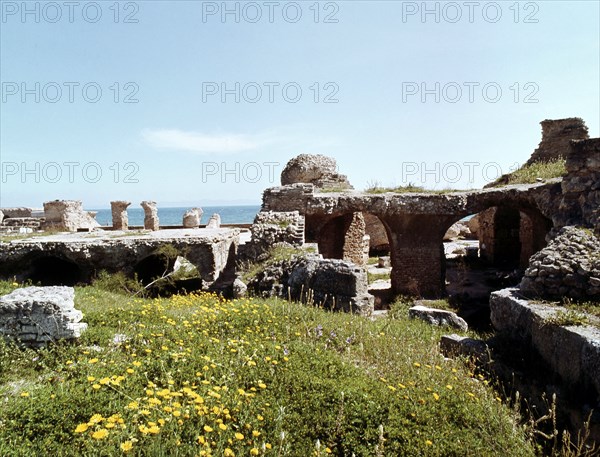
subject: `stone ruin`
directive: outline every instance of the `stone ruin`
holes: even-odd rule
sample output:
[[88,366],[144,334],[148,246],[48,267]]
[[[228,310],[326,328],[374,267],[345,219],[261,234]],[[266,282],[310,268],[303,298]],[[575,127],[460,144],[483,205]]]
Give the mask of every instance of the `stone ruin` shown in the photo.
[[18,207],[16,208],[2,208],[0,211],[0,233],[30,233],[36,231],[41,230],[45,219],[43,210],[37,210],[32,208]]
[[198,228],[200,225],[201,218],[203,214],[203,210],[200,208],[192,208],[184,213],[182,224],[184,228]]
[[141,205],[144,211],[144,229],[148,230],[155,231],[159,230],[159,224],[158,211],[157,207],[156,202],[152,201],[142,201]]
[[74,291],[73,287],[55,286],[49,287],[29,287],[18,289],[7,295],[0,297],[0,336],[16,340],[25,346],[34,347],[40,347],[61,339],[74,339],[79,338],[82,332],[87,328],[87,324],[81,322],[83,317],[82,312],[74,308]]
[[248,288],[258,295],[265,297],[278,297],[302,302],[328,309],[352,312],[368,316],[372,314],[374,307],[374,297],[368,293],[368,284],[366,270],[349,262],[333,259],[324,259],[315,254],[306,254],[297,256],[269,265],[249,282]]
[[127,201],[111,201],[112,225],[114,230],[128,230],[129,225],[128,222],[127,207],[132,203]]
[[556,120],[545,120],[540,123],[542,127],[542,139],[537,149],[535,150],[526,164],[529,165],[538,162],[555,160],[559,158],[565,158],[566,153],[569,149],[569,144],[571,140],[582,139],[589,139],[588,130],[582,118],[567,118]]
[[45,230],[54,230],[74,232],[84,230],[88,231],[100,227],[100,225],[95,219],[95,212],[83,211],[82,201],[68,200],[56,200],[44,203],[44,210],[45,220],[41,228]]
[[238,254],[239,258],[245,261],[261,260],[262,256],[270,250],[273,246],[283,243],[290,246],[299,247],[303,246],[305,241],[304,233],[305,223],[304,216],[300,215],[298,211],[282,212],[268,212],[259,212],[256,216],[253,223],[250,228],[251,236],[250,241],[241,245]]

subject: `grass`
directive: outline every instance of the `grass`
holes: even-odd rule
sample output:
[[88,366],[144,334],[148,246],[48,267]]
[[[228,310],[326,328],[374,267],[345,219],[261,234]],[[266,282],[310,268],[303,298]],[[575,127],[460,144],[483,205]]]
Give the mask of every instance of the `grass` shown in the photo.
[[367,275],[368,283],[370,284],[378,280],[389,280],[391,276],[389,272],[387,273],[372,273],[368,271],[367,270]]
[[421,186],[417,186],[411,183],[405,186],[387,187],[382,186],[376,182],[368,185],[364,192],[371,194],[394,193],[415,193],[440,194],[444,194],[456,192],[460,192],[463,190],[451,189],[441,189],[437,190],[431,189],[427,189]]
[[560,158],[555,160],[533,163],[529,165],[525,165],[513,172],[507,175],[504,175],[488,186],[490,187],[494,187],[502,185],[521,184],[529,184],[538,182],[540,180],[544,181],[549,179],[562,177],[566,174],[565,159]]
[[311,248],[305,249],[297,248],[292,246],[276,245],[263,255],[260,261],[247,262],[239,266],[242,280],[247,283],[267,266],[290,258],[296,255],[304,255],[308,253],[314,252]]
[[565,310],[567,311],[560,310],[554,315],[544,320],[544,325],[561,326],[580,326],[589,324],[589,319],[586,315],[572,309]]
[[[438,342],[443,330],[403,316],[372,321],[355,315],[329,312],[284,301],[248,299],[228,301],[211,294],[176,296],[169,299],[134,298],[91,286],[76,288],[76,307],[82,310],[89,328],[77,343],[60,343],[35,351],[0,342],[0,394],[3,398],[0,420],[0,456],[108,456],[125,454],[143,456],[237,456],[258,455],[287,456],[488,456],[505,455],[534,456],[534,450],[512,409],[498,398],[485,379],[474,375],[462,361],[446,359],[439,354]],[[6,293],[18,285],[0,282],[0,291]]]

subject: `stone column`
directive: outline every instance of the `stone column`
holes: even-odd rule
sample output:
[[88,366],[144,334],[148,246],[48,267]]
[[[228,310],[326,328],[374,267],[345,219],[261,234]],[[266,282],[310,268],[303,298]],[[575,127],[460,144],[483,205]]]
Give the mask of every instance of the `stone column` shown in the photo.
[[207,224],[206,228],[212,229],[216,229],[220,228],[221,222],[220,214],[216,213],[211,216],[211,217]]
[[391,280],[393,293],[404,294],[429,298],[441,298],[445,291],[445,260],[443,244],[443,237],[448,228],[456,221],[457,216],[425,215],[406,215],[401,215],[382,217],[382,221],[390,228],[390,254],[392,266]]
[[127,207],[132,203],[125,201],[111,201],[111,207],[113,226],[114,230],[128,230],[128,222]]
[[144,220],[144,229],[155,231],[159,230],[159,223],[158,212],[156,202],[152,201],[142,201],[141,205],[144,210],[145,215]]
[[183,219],[183,228],[199,228],[200,222],[203,212],[202,208],[193,208],[185,212]]

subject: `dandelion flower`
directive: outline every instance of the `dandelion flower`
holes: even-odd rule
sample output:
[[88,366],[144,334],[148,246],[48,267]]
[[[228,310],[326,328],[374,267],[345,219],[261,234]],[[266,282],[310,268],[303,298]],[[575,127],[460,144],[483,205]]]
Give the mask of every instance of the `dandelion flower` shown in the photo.
[[235,434],[235,438],[239,440],[243,440],[244,439],[244,435],[242,433],[236,432]]
[[29,395],[29,392],[23,391],[25,392],[21,392],[20,395],[22,397],[29,397],[30,393]]
[[207,425],[206,424],[203,428],[205,432],[209,433],[213,431],[213,428]]

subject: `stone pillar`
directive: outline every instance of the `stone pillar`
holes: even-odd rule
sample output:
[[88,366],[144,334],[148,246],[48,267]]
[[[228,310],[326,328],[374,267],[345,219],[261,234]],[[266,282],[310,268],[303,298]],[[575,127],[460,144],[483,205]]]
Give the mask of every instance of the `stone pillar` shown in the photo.
[[158,212],[156,202],[152,201],[142,201],[141,205],[144,210],[145,215],[144,218],[144,229],[148,230],[155,231],[159,230],[159,223]]
[[1,225],[4,218],[4,214],[0,209],[0,223]]
[[567,119],[549,120],[545,120],[540,123],[542,127],[542,139],[537,149],[534,152],[526,164],[531,164],[537,162],[555,160],[559,158],[565,158],[568,154],[570,149],[569,144],[571,140],[582,139],[588,139],[588,129],[584,122],[581,118],[565,118]]
[[365,261],[364,250],[365,228],[365,221],[362,213],[357,212],[352,214],[348,226],[345,231],[343,249],[343,260],[350,261],[357,265],[366,265],[368,261],[368,252],[367,257]]
[[198,228],[200,224],[200,221],[204,211],[200,208],[193,208],[185,212],[183,219],[183,228]]
[[216,229],[220,228],[221,222],[220,214],[216,213],[211,216],[211,217],[207,224],[206,228],[211,229]]
[[456,220],[456,216],[428,215],[401,215],[382,217],[382,221],[390,228],[390,254],[392,266],[391,281],[393,293],[417,296],[425,298],[441,298],[445,292],[445,259],[442,239],[447,229]]
[[125,201],[111,201],[111,207],[113,227],[116,230],[128,230],[128,222],[127,207],[132,203]]

